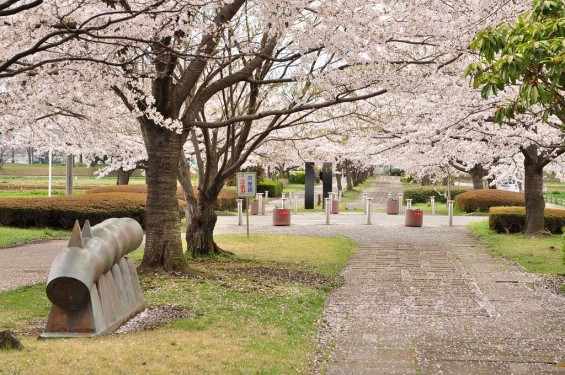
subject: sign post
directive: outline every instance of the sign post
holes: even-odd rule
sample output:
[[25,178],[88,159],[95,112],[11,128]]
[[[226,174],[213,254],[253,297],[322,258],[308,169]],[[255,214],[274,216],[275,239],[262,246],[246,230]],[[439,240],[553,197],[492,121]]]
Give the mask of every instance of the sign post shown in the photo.
[[247,238],[249,238],[249,217],[250,197],[255,197],[256,193],[257,193],[256,189],[257,183],[256,172],[237,172],[236,176],[238,191],[238,197],[242,198],[246,198],[246,211],[247,233]]

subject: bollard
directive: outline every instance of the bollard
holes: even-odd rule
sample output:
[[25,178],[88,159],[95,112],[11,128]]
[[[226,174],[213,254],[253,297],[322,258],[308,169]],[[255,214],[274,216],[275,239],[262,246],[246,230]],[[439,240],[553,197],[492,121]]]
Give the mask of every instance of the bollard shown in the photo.
[[454,200],[449,200],[447,201],[448,205],[448,210],[449,222],[449,226],[452,227],[453,225],[453,206]]
[[326,225],[329,225],[330,223],[331,204],[331,199],[329,198],[324,198],[324,205],[326,217]]
[[366,208],[367,202],[367,197],[368,193],[364,192],[362,192],[363,206],[364,210],[364,214],[368,213],[367,212]]
[[44,338],[65,337],[94,337],[104,335],[113,331],[130,318],[147,307],[147,302],[144,300],[134,264],[124,256],[139,247],[143,240],[143,229],[135,220],[128,218],[111,218],[91,228],[87,220],[82,230],[77,221],[67,248],[57,255],[51,267],[47,281],[46,294],[52,305],[45,332],[39,336]]
[[435,215],[435,196],[430,196],[431,212],[432,215]]
[[267,189],[264,194],[265,194],[265,204],[269,203],[268,202],[269,192]]
[[258,193],[257,192],[256,197],[258,200],[258,209],[257,214],[260,215],[265,215],[265,210],[263,202],[263,193]]
[[238,225],[243,225],[243,219],[242,215],[243,209],[243,199],[239,198],[241,199],[237,199],[238,220]]
[[367,224],[370,225],[371,225],[371,218],[372,202],[372,198],[367,198]]
[[392,194],[393,193],[389,192],[387,194],[387,199],[390,200],[391,200],[392,196]]
[[412,209],[412,203],[413,199],[407,199],[406,202],[407,200],[407,204],[406,209],[409,210],[407,209]]
[[399,192],[398,194],[399,208],[399,214],[401,214],[402,215],[404,210],[403,209],[403,192]]
[[282,208],[285,209],[287,208],[286,205],[287,198],[286,197],[282,197],[284,198],[281,198],[282,204]]

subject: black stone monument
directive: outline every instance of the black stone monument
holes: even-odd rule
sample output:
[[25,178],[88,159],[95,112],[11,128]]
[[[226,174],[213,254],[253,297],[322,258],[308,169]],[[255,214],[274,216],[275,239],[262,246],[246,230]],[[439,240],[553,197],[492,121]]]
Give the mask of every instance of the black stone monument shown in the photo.
[[315,179],[314,162],[306,162],[305,165],[305,209],[314,209],[314,191]]
[[[321,177],[320,175],[323,185],[323,198],[331,198],[330,194],[332,191],[332,163],[328,162],[324,163],[323,164],[322,170],[321,173]],[[324,201],[323,200],[325,206],[325,199]]]

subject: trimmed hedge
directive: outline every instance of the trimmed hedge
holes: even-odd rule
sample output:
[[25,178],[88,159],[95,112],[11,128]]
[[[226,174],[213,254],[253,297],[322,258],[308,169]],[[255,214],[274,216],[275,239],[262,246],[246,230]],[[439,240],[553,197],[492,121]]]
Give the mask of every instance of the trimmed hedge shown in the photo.
[[101,194],[30,198],[10,198],[0,199],[0,225],[16,227],[48,227],[56,229],[71,229],[77,219],[82,225],[87,218],[93,226],[106,219],[114,217],[129,217],[135,219],[145,228],[145,211],[146,197],[140,194],[124,193],[99,193]]
[[289,177],[289,183],[294,184],[305,184],[305,171],[294,171],[296,172],[292,172]]
[[[491,207],[489,211],[489,228],[499,233],[518,233],[523,231],[525,227],[526,212],[524,207]],[[556,234],[563,233],[563,228],[565,225],[565,210],[559,209],[545,209],[544,213],[545,229],[550,232]]]
[[523,193],[492,189],[482,189],[478,190],[473,190],[458,195],[455,199],[455,207],[460,210],[467,212],[489,212],[490,207],[513,206],[525,206],[525,198]]
[[[115,185],[90,189],[85,193],[90,194],[106,193],[113,192],[147,194],[147,185],[143,184],[138,184],[134,185]],[[232,210],[237,210],[237,194],[235,190],[227,188],[221,190],[214,208],[219,211]],[[184,195],[181,187],[177,187],[177,198],[184,201]],[[193,190],[196,198],[198,198],[198,191],[196,187]]]
[[257,192],[260,193],[265,193],[267,190],[269,193],[269,197],[280,197],[282,194],[283,189],[283,185],[282,182],[267,180],[257,184]]
[[[435,202],[446,203],[447,186],[422,186],[418,187],[409,188],[404,190],[404,199],[412,199],[412,203],[426,203],[430,201],[430,196],[435,196]],[[461,194],[470,190],[470,188],[462,187],[451,187],[451,195],[452,199]]]

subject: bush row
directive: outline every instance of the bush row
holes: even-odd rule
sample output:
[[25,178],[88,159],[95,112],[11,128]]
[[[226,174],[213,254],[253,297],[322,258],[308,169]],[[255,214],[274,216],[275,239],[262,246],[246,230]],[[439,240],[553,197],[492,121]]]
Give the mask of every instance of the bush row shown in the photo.
[[289,179],[289,183],[294,184],[305,184],[305,171],[296,171],[291,173]]
[[[499,233],[518,233],[523,231],[525,227],[526,212],[524,207],[491,207],[489,211],[489,228]],[[545,209],[544,213],[545,229],[553,234],[563,233],[562,229],[565,225],[565,210],[559,209]]]
[[492,189],[482,189],[478,190],[473,190],[458,195],[455,199],[455,206],[460,210],[467,212],[488,212],[490,207],[511,206],[525,206],[525,198],[523,193]]
[[71,229],[77,219],[82,225],[87,218],[93,226],[107,219],[113,217],[129,217],[135,219],[145,228],[145,212],[146,197],[140,194],[128,193],[102,193],[100,194],[53,197],[15,198],[8,198],[0,199],[0,225],[16,227],[48,227],[58,229]]
[[[143,184],[137,185],[119,185],[100,187],[87,190],[87,194],[93,194],[114,192],[123,193],[132,193],[147,194],[147,185]],[[235,190],[227,188],[221,190],[214,209],[221,211],[230,210],[237,210],[237,194]],[[184,201],[184,195],[181,187],[177,187],[177,198]],[[198,197],[198,192],[197,188],[194,188],[194,194],[197,199]]]
[[257,184],[257,192],[260,193],[265,193],[267,190],[268,192],[269,197],[280,197],[282,194],[283,189],[283,185],[282,182],[267,180]]
[[[418,187],[409,188],[404,190],[404,199],[412,199],[412,203],[425,203],[430,201],[430,196],[435,196],[435,202],[446,203],[447,190],[447,186],[422,186]],[[459,187],[451,187],[451,194],[452,200],[458,195],[462,193],[466,192],[470,190],[469,188]]]

